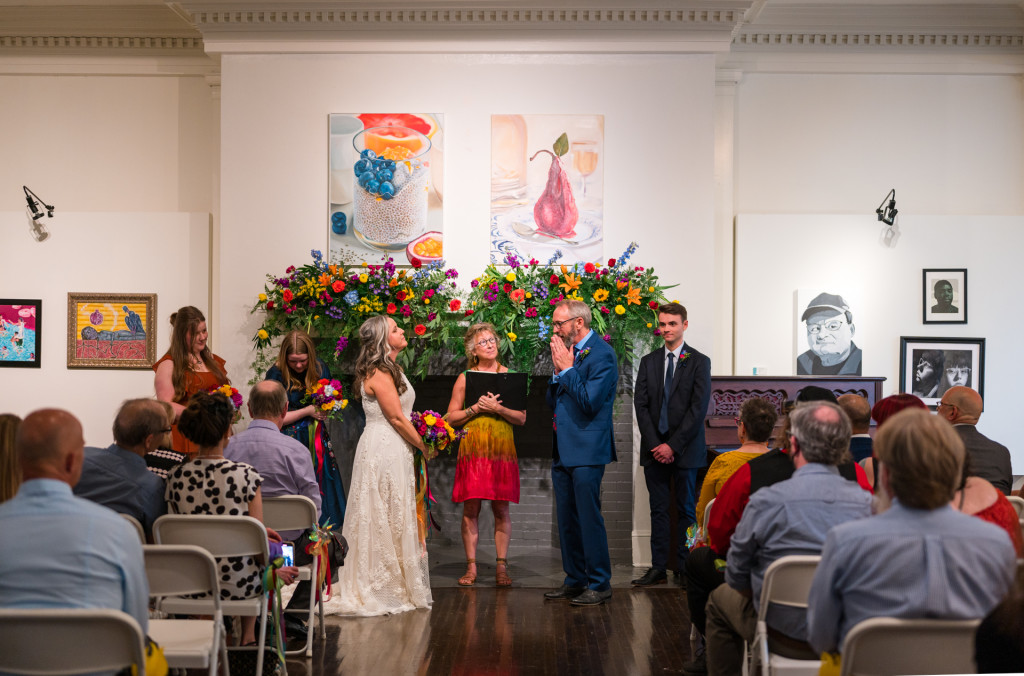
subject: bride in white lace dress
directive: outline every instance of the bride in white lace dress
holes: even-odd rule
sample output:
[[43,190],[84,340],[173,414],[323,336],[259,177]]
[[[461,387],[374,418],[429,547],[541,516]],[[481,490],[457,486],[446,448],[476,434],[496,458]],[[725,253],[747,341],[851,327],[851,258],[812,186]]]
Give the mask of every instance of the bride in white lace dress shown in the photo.
[[374,316],[360,327],[361,350],[357,361],[354,389],[362,394],[366,425],[356,449],[343,533],[351,548],[345,563],[339,570],[339,580],[323,610],[328,614],[378,615],[430,607],[432,602],[425,544],[420,538],[417,514],[413,452],[425,449],[409,418],[416,394],[394,359],[407,344],[404,332],[389,316]]

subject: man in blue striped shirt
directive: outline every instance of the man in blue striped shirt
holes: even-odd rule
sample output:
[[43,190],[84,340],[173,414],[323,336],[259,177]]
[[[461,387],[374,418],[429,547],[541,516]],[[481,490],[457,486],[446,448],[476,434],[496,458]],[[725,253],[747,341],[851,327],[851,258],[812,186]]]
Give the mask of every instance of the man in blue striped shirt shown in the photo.
[[966,449],[955,430],[946,420],[919,409],[905,409],[887,420],[874,441],[875,456],[881,462],[880,481],[883,494],[892,498],[888,510],[869,519],[841,525],[829,532],[809,595],[808,640],[816,652],[839,651],[847,632],[859,622],[874,617],[968,619],[984,617],[1010,590],[1015,568],[1015,553],[1008,534],[997,526],[955,511],[949,504],[960,478]]
[[[760,490],[752,495],[732,538],[727,557],[726,582],[711,593],[707,606],[706,657],[708,674],[741,674],[743,642],[753,640],[764,574],[770,564],[785,555],[818,555],[830,529],[841,523],[870,516],[872,496],[857,484],[841,477],[837,465],[847,460],[852,427],[849,417],[832,402],[817,401],[799,405],[790,415],[791,434],[790,453],[796,471],[791,478]],[[815,657],[806,644],[806,616],[804,610],[772,606],[767,616],[773,651],[789,657],[806,659]]]

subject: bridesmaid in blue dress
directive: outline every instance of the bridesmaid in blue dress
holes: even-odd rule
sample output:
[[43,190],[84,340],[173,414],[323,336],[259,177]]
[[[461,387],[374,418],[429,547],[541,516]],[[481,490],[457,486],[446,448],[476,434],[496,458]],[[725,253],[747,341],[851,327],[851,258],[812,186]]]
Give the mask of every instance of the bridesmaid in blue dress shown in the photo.
[[299,441],[309,448],[322,499],[320,524],[325,525],[329,520],[336,532],[340,532],[345,512],[345,494],[336,458],[331,446],[326,424],[326,415],[311,403],[303,404],[307,389],[312,389],[320,379],[332,377],[323,361],[317,359],[314,344],[306,331],[294,330],[284,336],[276,364],[268,370],[265,379],[281,382],[288,396],[289,410],[285,417],[282,432]]

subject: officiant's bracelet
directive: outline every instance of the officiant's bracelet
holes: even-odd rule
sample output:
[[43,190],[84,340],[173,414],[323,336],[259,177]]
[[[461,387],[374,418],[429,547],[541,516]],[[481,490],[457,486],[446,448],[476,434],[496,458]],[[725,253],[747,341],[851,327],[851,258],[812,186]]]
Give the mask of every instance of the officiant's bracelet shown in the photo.
[[474,410],[472,406],[464,410],[469,414],[469,418],[476,415],[476,411]]

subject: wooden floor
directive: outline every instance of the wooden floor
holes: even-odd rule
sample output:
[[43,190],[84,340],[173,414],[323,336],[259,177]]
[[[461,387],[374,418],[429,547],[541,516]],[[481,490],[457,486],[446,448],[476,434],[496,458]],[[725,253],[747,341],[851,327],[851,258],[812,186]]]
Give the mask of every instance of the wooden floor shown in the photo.
[[375,618],[327,618],[327,640],[315,640],[312,660],[288,660],[289,676],[380,675],[439,675],[443,674],[505,676],[544,674],[644,675],[680,673],[682,663],[689,659],[689,622],[684,592],[673,584],[649,589],[614,588],[612,601],[594,608],[574,608],[566,602],[544,601],[542,588],[497,589],[490,585],[472,588],[434,587],[434,608]]

